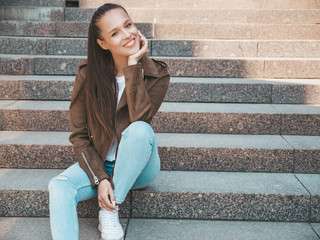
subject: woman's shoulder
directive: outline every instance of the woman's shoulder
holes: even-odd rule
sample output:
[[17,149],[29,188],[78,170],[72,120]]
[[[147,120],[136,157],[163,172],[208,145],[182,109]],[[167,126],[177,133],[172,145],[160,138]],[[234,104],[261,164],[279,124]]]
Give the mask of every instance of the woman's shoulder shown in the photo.
[[86,76],[87,70],[87,59],[83,59],[79,61],[78,64],[78,70],[77,68],[78,74],[76,75],[80,75],[83,80]]

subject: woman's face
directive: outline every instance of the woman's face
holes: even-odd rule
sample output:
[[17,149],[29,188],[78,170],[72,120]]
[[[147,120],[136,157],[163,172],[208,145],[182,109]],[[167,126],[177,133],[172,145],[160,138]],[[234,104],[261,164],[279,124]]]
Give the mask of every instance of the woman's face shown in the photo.
[[97,39],[98,44],[105,50],[109,49],[114,57],[121,56],[121,57],[126,56],[126,57],[135,54],[139,50],[140,46],[139,34],[137,29],[131,20],[125,12],[121,8],[118,8],[107,11],[97,24],[101,31],[102,39]]

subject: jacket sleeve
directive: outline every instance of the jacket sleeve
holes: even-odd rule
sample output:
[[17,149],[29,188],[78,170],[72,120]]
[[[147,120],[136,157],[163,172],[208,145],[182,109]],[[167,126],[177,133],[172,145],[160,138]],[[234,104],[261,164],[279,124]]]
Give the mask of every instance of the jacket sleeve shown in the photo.
[[126,91],[127,100],[130,122],[140,121],[144,121],[150,123],[153,117],[156,113],[160,107],[163,101],[168,89],[170,78],[170,76],[167,69],[167,65],[165,63],[161,64],[158,63],[158,73],[159,77],[155,81],[150,88],[147,89],[146,85],[143,78],[142,71],[142,65],[140,62],[136,64],[127,66],[123,69],[125,77]]
[[92,187],[96,187],[99,183],[99,181],[105,178],[109,179],[109,175],[107,173],[99,155],[94,148],[90,141],[88,128],[87,117],[86,98],[86,94],[85,87],[83,83],[84,77],[80,67],[79,68],[75,80],[74,86],[71,98],[71,102],[69,110],[70,112],[70,120],[72,132],[69,137],[69,139],[73,146],[73,149],[76,155],[81,168],[85,171],[89,178],[91,183]]

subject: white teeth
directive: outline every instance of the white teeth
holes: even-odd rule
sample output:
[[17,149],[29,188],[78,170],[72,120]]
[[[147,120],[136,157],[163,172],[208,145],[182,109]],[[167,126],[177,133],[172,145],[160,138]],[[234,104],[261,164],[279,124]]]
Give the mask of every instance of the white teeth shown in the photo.
[[132,39],[129,43],[124,46],[127,47],[133,45],[134,39]]

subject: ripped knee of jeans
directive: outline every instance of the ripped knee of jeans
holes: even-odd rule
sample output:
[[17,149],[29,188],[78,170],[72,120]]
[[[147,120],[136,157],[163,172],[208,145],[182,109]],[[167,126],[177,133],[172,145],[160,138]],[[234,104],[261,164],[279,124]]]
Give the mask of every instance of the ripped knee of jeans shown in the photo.
[[61,175],[60,175],[58,176],[57,176],[51,179],[52,180],[64,180],[65,181],[69,179],[65,176]]

